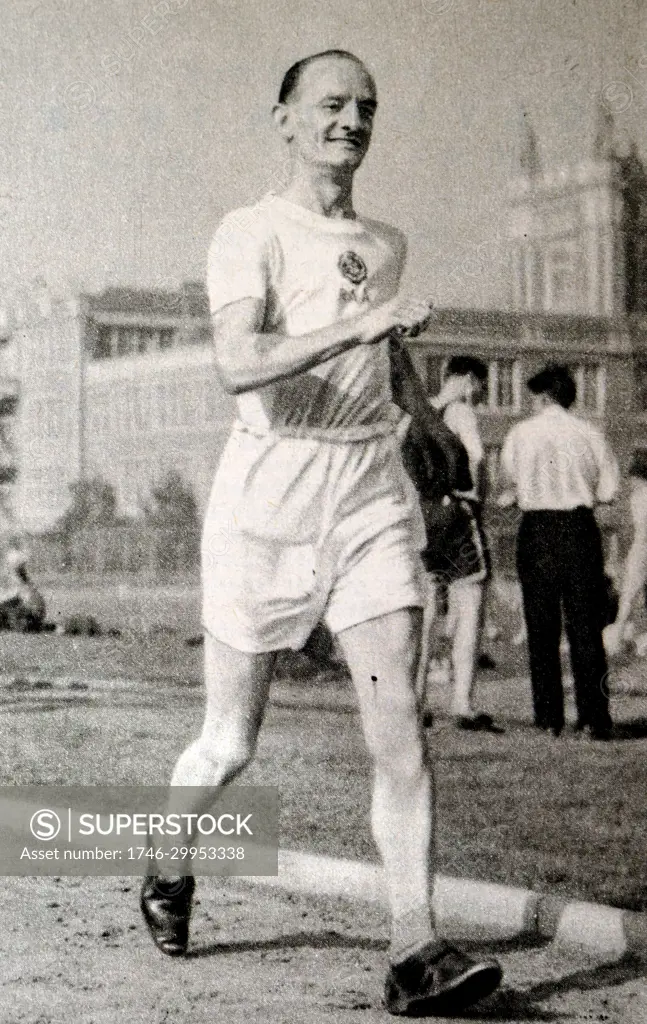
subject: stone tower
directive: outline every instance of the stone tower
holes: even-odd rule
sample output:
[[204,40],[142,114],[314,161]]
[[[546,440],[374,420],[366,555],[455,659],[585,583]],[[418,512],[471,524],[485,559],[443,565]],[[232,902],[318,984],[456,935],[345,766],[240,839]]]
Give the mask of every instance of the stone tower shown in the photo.
[[646,248],[631,227],[639,221],[647,222],[647,191],[644,172],[636,156],[622,160],[615,153],[613,123],[609,113],[599,109],[590,159],[572,167],[546,171],[542,169],[535,132],[524,115],[519,162],[521,171],[511,184],[511,250],[513,306],[518,310],[614,316],[633,311],[640,288],[635,278],[635,253]]
[[622,184],[623,206],[622,225],[625,259],[624,301],[627,313],[647,313],[647,174],[633,144],[628,155],[619,161]]

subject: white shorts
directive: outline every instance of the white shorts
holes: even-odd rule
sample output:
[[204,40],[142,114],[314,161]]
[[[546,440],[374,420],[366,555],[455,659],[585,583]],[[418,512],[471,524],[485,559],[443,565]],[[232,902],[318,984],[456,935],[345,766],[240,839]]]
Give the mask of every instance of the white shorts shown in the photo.
[[241,651],[256,653],[302,646],[319,621],[324,620],[334,633],[401,608],[423,605],[423,572],[415,538],[420,512],[406,487],[398,442],[393,435],[345,443],[254,434],[237,424],[227,443],[215,478],[207,510],[202,543],[203,623],[206,630],[218,639]]

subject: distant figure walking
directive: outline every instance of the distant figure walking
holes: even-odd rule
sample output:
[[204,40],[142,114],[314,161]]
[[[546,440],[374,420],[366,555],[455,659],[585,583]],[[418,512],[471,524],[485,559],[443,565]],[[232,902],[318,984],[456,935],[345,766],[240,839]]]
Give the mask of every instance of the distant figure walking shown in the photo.
[[607,654],[612,657],[620,652],[625,631],[635,598],[639,593],[643,593],[647,579],[647,449],[643,448],[634,450],[628,472],[631,482],[630,510],[633,530],[632,543],[626,558],[616,618],[605,630],[603,636]]
[[[474,406],[485,393],[488,371],[485,363],[475,357],[458,355],[449,360],[446,379],[442,390],[430,403],[442,415],[446,425],[460,441],[467,455],[470,481],[468,485],[455,484],[451,497],[452,517],[447,516],[448,495],[436,497],[437,511],[430,525],[427,550],[423,553],[423,562],[429,573],[430,589],[425,616],[422,670],[426,672],[430,643],[429,633],[436,614],[440,588],[447,587],[449,630],[452,642],[453,693],[451,710],[456,727],[468,730],[502,732],[489,715],[475,710],[473,702],[475,678],[482,640],[485,590],[490,576],[490,559],[487,541],[482,525],[482,504],[485,492],[484,453]],[[423,514],[428,522],[429,510],[423,501]]]

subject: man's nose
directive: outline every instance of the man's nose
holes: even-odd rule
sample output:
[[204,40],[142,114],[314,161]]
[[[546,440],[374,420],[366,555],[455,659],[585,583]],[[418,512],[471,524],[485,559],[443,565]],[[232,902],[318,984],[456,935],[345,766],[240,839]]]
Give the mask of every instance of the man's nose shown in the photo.
[[355,102],[348,102],[343,110],[343,120],[342,118],[343,127],[352,130],[358,130],[362,125],[362,118],[358,104]]

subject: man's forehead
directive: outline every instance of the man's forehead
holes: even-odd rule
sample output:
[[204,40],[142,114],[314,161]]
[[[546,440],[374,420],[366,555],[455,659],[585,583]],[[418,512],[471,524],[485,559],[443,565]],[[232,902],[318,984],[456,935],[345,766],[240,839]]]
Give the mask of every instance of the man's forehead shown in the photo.
[[373,78],[364,66],[357,61],[346,58],[330,56],[321,58],[308,65],[302,72],[297,91],[299,98],[318,98],[324,96],[351,93],[373,99],[377,98]]

